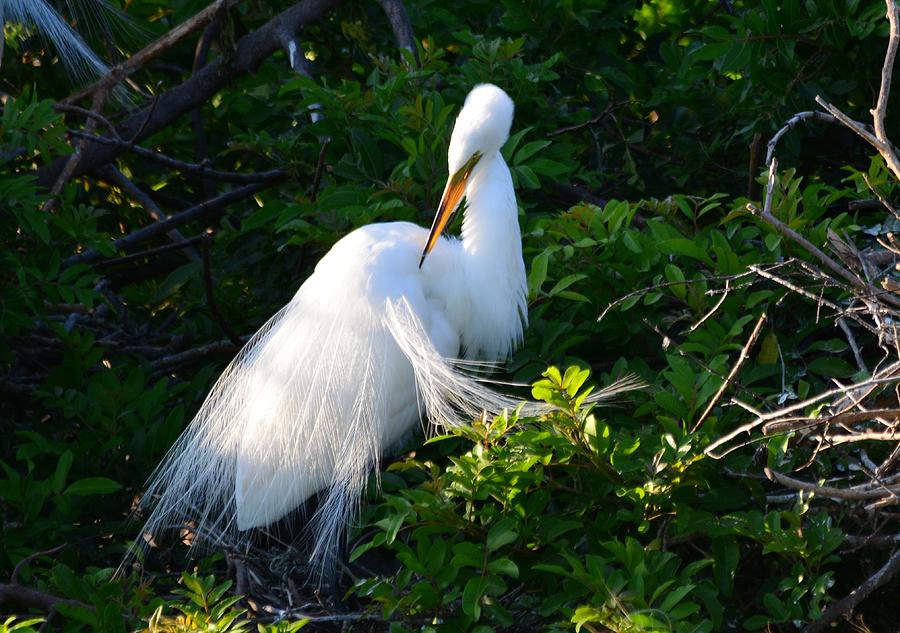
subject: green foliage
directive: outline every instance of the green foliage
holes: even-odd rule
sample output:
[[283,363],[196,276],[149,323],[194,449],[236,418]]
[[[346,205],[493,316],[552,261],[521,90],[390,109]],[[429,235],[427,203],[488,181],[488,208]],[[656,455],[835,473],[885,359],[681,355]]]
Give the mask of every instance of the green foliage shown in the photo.
[[36,633],[40,629],[36,626],[43,623],[44,619],[40,618],[22,619],[18,619],[14,616],[9,616],[4,622],[0,623],[0,633],[11,633],[14,631],[21,633]]
[[[372,527],[353,559],[380,554],[398,562],[396,572],[361,576],[352,590],[361,610],[377,611],[396,630],[489,631],[531,627],[549,630],[705,631],[805,624],[867,574],[871,562],[841,551],[843,534],[858,530],[858,518],[802,496],[786,504],[770,501],[759,467],[806,468],[810,480],[858,466],[835,452],[813,452],[798,433],[777,435],[714,460],[703,453],[709,443],[748,420],[730,394],[762,411],[859,375],[855,359],[827,313],[772,281],[744,275],[751,266],[773,266],[787,280],[808,254],[746,211],[760,195],[746,147],[760,144],[793,112],[811,109],[816,93],[865,112],[878,79],[886,27],[879,2],[550,2],[408,2],[420,63],[398,54],[377,3],[350,4],[305,29],[299,45],[314,70],[312,78],[291,72],[280,51],[200,107],[211,165],[234,172],[285,168],[287,181],[182,228],[187,238],[212,229],[208,251],[215,298],[223,319],[242,335],[255,331],[288,299],[327,248],[353,227],[386,219],[428,223],[443,188],[448,137],[457,108],[473,83],[493,80],[517,102],[514,133],[503,150],[518,189],[528,283],[530,328],[509,373],[559,412],[534,421],[512,411],[433,440],[383,473],[384,497],[366,509]],[[174,250],[115,264],[72,263],[71,256],[92,251],[112,260],[123,255],[112,241],[149,223],[143,203],[93,174],[72,178],[53,203],[36,181],[39,168],[71,155],[65,132],[82,121],[53,107],[69,91],[51,54],[21,52],[16,26],[7,27],[0,123],[0,412],[4,425],[0,440],[0,577],[18,569],[19,582],[85,604],[61,606],[52,625],[66,631],[298,630],[304,622],[259,625],[249,620],[218,563],[175,579],[187,562],[165,559],[160,577],[112,579],[134,529],[124,521],[145,480],[191,417],[231,354],[216,352],[184,363],[179,354],[225,337],[209,308],[202,264]],[[799,128],[783,139],[773,213],[815,245],[824,246],[832,232],[863,244],[880,230],[897,230],[880,214],[850,205],[875,190],[892,200],[897,189],[882,161],[866,155],[852,135]],[[228,188],[124,154],[114,164],[167,212],[173,214]],[[181,82],[194,60],[195,40],[175,45],[163,62],[132,77],[148,92],[160,94]],[[198,2],[133,0],[127,8],[155,37],[197,12]],[[276,9],[266,3],[237,3],[212,53],[227,60],[234,40],[267,21]],[[192,163],[199,138],[185,116],[143,143]],[[609,407],[591,405],[590,374],[601,385],[630,372],[650,386]],[[698,425],[763,312],[768,321],[735,386]],[[0,623],[4,630],[30,631],[41,622],[26,616]],[[814,294],[842,306],[842,291],[824,284]],[[867,354],[881,342],[864,339]],[[57,554],[34,555],[66,543]]]

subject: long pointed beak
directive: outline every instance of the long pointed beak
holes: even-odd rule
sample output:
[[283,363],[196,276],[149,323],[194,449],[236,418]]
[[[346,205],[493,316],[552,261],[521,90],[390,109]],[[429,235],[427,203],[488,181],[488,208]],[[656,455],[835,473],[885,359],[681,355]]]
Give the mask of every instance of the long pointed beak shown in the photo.
[[476,152],[456,173],[450,176],[447,182],[425,246],[419,264],[421,269],[424,260],[434,247],[445,228],[457,210],[466,188],[466,184],[475,166],[482,157],[481,152]]

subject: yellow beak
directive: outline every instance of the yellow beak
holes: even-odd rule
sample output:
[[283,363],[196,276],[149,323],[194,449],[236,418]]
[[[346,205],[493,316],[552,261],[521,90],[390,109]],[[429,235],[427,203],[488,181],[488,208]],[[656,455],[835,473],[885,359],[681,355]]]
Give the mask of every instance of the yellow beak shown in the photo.
[[447,182],[425,246],[420,260],[419,269],[423,265],[424,260],[434,247],[438,239],[458,208],[466,187],[467,181],[476,165],[482,157],[481,152],[475,152],[470,158],[455,174],[451,175]]

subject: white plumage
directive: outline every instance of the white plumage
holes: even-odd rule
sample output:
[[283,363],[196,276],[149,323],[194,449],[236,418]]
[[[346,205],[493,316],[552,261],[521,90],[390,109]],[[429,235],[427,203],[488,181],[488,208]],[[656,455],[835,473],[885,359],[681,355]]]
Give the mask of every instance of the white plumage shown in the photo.
[[[317,493],[321,495],[319,508],[312,519],[313,561],[328,561],[352,516],[371,470],[382,456],[415,428],[424,412],[436,425],[454,424],[484,410],[494,414],[517,403],[458,370],[452,359],[460,357],[492,362],[506,358],[521,340],[526,322],[526,280],[513,184],[500,150],[508,136],[513,116],[513,102],[499,87],[485,84],[472,89],[455,124],[449,150],[450,177],[431,232],[406,222],[367,225],[342,238],[325,256],[288,305],[273,317],[250,341],[219,379],[197,416],[156,471],[145,497],[155,506],[145,530],[152,532],[193,520],[199,533],[233,543],[243,531],[272,524]],[[438,237],[464,194],[468,202],[460,239]]]

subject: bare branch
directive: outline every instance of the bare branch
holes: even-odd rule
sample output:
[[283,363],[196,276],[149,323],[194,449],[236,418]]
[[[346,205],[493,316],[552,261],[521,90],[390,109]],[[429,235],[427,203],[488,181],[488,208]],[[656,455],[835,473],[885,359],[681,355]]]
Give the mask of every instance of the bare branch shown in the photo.
[[202,243],[202,248],[203,280],[207,302],[210,312],[223,331],[235,347],[239,348],[243,346],[243,341],[236,333],[224,317],[219,309],[214,297],[209,251],[210,236],[206,235]]
[[93,142],[121,148],[170,168],[186,173],[198,175],[224,182],[229,182],[238,184],[268,182],[282,179],[287,173],[281,169],[274,169],[263,172],[248,173],[223,171],[209,168],[206,163],[190,163],[172,158],[162,153],[139,146],[125,140],[89,134],[76,130],[68,130],[70,135]]
[[109,73],[93,84],[66,99],[61,103],[71,105],[97,92],[107,92],[122,80],[130,75],[164,52],[173,47],[190,34],[202,28],[218,16],[220,12],[228,9],[236,4],[238,0],[215,0],[214,2],[192,17],[169,31],[164,35],[133,55],[128,59],[111,69]]
[[[167,232],[173,228],[202,218],[227,206],[232,203],[250,196],[268,187],[270,183],[255,183],[240,187],[219,196],[211,200],[205,201],[186,210],[171,216],[165,220],[139,229],[114,241],[112,245],[117,250],[129,250],[137,244]],[[65,260],[64,266],[69,266],[79,263],[90,264],[101,259],[102,255],[95,251],[86,251],[72,256]]]
[[848,613],[867,597],[876,589],[883,585],[893,578],[900,568],[900,550],[896,550],[882,567],[844,598],[830,605],[823,613],[821,617],[804,628],[803,633],[816,633],[830,627],[831,623],[835,621],[841,616]]
[[[340,0],[303,0],[283,11],[258,29],[242,37],[238,42],[234,54],[216,58],[185,82],[161,94],[156,108],[151,117],[147,116],[149,106],[126,118],[117,128],[117,136],[138,141],[154,134],[205,101],[240,75],[253,71],[260,63],[279,48],[278,31],[289,27],[298,31],[304,26],[319,19],[339,4]],[[126,150],[122,147],[97,145],[86,148],[72,176],[79,176],[111,161]],[[37,182],[42,187],[49,188],[64,168],[65,157],[36,170]],[[136,132],[143,126],[143,131],[140,136],[135,137]]]

